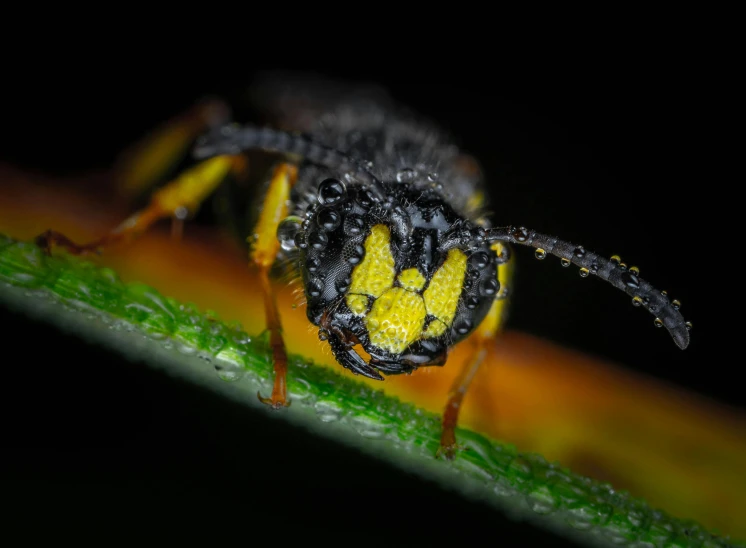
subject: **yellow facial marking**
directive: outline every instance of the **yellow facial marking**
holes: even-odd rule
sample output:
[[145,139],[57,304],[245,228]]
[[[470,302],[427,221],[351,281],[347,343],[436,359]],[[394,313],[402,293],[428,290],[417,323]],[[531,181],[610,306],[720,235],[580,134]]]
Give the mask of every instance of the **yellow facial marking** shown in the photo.
[[398,280],[402,287],[414,291],[418,291],[422,289],[426,281],[420,272],[415,268],[411,268],[401,272],[398,277]]
[[434,274],[428,287],[423,294],[427,312],[442,322],[442,329],[435,321],[429,326],[425,336],[431,337],[440,335],[453,322],[462,288],[466,269],[467,257],[460,249],[450,249],[445,262]]
[[390,230],[384,225],[374,225],[364,243],[365,255],[362,261],[352,270],[352,282],[349,290],[349,294],[362,294],[377,297],[381,296],[384,291],[392,287],[395,277],[395,265],[390,246]]
[[423,334],[423,338],[432,338],[437,337],[443,334],[446,330],[448,326],[440,320],[434,319],[428,326],[428,327]]
[[424,301],[420,295],[402,288],[391,288],[384,292],[374,303],[364,321],[369,333],[371,343],[379,348],[395,353],[400,353],[421,336],[426,314]]
[[363,315],[366,311],[368,307],[368,297],[364,295],[356,294],[348,294],[346,297],[346,301],[348,306],[353,313],[357,315]]

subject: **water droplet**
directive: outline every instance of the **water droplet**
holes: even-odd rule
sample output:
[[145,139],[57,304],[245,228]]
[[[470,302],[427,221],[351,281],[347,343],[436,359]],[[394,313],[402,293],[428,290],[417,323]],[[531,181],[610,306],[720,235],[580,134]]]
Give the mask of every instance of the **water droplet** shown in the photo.
[[621,261],[621,257],[618,255],[614,255],[610,258],[610,262],[614,264],[616,266],[617,264],[618,266]]
[[514,496],[518,491],[510,485],[504,478],[499,478],[495,484],[493,489],[496,495],[504,497],[509,497]]
[[358,264],[363,258],[365,254],[365,250],[363,246],[359,245],[355,245],[349,257],[347,258],[347,262],[354,265]]
[[319,250],[325,248],[328,243],[328,239],[327,235],[323,232],[319,231],[315,231],[308,235],[308,243],[315,249]]
[[363,189],[358,192],[356,200],[361,207],[365,209],[369,209],[373,204],[373,203],[377,201],[372,194],[367,190]]
[[640,271],[639,267],[635,266],[633,266],[629,268],[629,272],[634,275],[637,276],[639,276]]
[[662,290],[661,293],[662,296],[666,297],[668,296],[668,292],[666,290]]
[[565,258],[561,258],[561,266],[564,267],[569,267],[571,263],[570,259]]
[[461,335],[466,335],[472,328],[472,323],[469,319],[465,318],[455,327],[456,332]]
[[526,498],[528,505],[535,513],[544,515],[553,512],[557,502],[551,493],[548,487],[544,486],[528,494]]
[[438,180],[438,173],[434,172],[430,172],[432,173],[428,173],[428,179],[430,182],[434,182]]
[[585,268],[580,268],[579,273],[580,276],[585,278],[586,276],[587,278],[590,272],[589,269]]
[[686,323],[685,321],[685,326],[687,330],[691,330],[693,327],[693,326],[692,322],[687,321]]
[[277,233],[277,237],[282,248],[287,251],[296,248],[295,238],[301,229],[302,219],[296,216],[291,216],[284,219],[278,226]]
[[627,264],[623,262],[620,262],[618,266],[622,271],[626,271],[627,269]]
[[244,376],[245,370],[233,364],[222,362],[214,364],[214,368],[219,378],[224,381],[229,382],[234,382],[240,380]]
[[546,254],[547,255],[545,250],[541,248],[537,248],[535,251],[535,256],[538,260],[542,260],[546,258]]
[[681,306],[681,302],[678,300],[673,300],[672,303],[671,303],[674,309],[679,310]]
[[639,288],[640,283],[639,282],[639,278],[630,272],[626,271],[621,274],[621,281],[628,287],[635,289]]
[[478,297],[474,296],[471,296],[466,299],[465,304],[468,309],[474,309],[478,306],[480,301]]
[[481,251],[473,254],[470,258],[470,262],[473,267],[480,270],[486,268],[490,263],[490,256],[485,252]]
[[633,306],[637,307],[642,306],[643,302],[643,300],[641,297],[637,296],[635,296],[634,298],[633,296],[632,302]]
[[320,183],[318,190],[318,198],[320,203],[328,205],[342,201],[346,195],[346,189],[344,183],[334,178],[329,178]]
[[361,216],[357,215],[348,215],[345,221],[345,232],[350,235],[355,236],[361,234],[363,230],[365,225],[364,220]]
[[344,278],[338,278],[335,283],[335,287],[339,293],[343,294],[347,292],[351,283],[351,278],[346,277]]
[[321,265],[321,260],[317,257],[309,257],[306,262],[306,267],[309,272],[313,273],[317,272]]
[[656,318],[655,317],[654,322],[655,327],[660,328],[664,326],[663,322],[660,318]]
[[402,183],[410,183],[415,179],[416,173],[412,168],[403,168],[397,173],[396,178],[397,182]]
[[521,243],[527,241],[529,236],[528,231],[525,227],[521,227],[512,229],[511,235],[516,241]]
[[295,235],[294,240],[295,246],[302,249],[307,249],[308,245],[306,241],[305,235],[303,232],[299,232]]
[[314,408],[318,415],[319,420],[323,422],[332,422],[340,420],[342,413],[341,408],[336,403],[325,401],[319,401],[314,404]]
[[319,211],[317,215],[317,222],[320,227],[327,231],[332,231],[336,229],[341,223],[341,215],[337,212],[333,210],[328,208],[324,208]]
[[580,258],[584,257],[586,253],[586,250],[582,247],[584,246],[579,246],[575,248],[573,253],[575,257]]
[[307,294],[311,297],[315,298],[320,296],[324,289],[324,285],[320,279],[316,278],[312,278],[307,285]]
[[487,296],[492,296],[496,294],[499,289],[500,285],[498,280],[494,278],[488,278],[482,282],[480,289],[481,294]]
[[349,421],[352,427],[363,437],[371,439],[379,439],[385,436],[392,427],[388,424],[378,422],[364,415],[360,415],[354,417]]

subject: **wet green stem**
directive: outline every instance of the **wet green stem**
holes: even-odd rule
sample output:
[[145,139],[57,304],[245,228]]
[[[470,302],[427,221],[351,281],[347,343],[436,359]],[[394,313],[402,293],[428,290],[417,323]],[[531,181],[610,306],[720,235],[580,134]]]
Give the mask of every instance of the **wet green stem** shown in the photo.
[[[616,545],[697,547],[743,546],[712,534],[695,522],[676,519],[649,507],[644,501],[574,473],[537,455],[518,452],[515,447],[464,429],[457,430],[458,441],[466,447],[451,463],[434,458],[440,441],[440,417],[389,396],[325,367],[318,367],[295,355],[289,362],[288,389],[293,405],[282,413],[283,418],[325,436],[360,449],[472,497],[487,501],[500,511],[592,546]],[[138,352],[149,363],[252,407],[263,408],[255,393],[271,390],[272,369],[265,339],[252,339],[237,326],[229,326],[191,306],[165,297],[144,284],[123,284],[113,271],[70,256],[47,257],[34,244],[17,242],[0,235],[0,303],[64,325],[121,352]]]

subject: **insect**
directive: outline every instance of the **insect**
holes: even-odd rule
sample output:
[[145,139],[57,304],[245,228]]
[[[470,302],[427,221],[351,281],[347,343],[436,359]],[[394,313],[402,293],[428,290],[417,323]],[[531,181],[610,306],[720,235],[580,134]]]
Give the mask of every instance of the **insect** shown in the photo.
[[227,179],[239,180],[247,175],[247,155],[260,151],[274,162],[268,174],[269,183],[251,241],[250,262],[259,273],[274,367],[273,392],[260,400],[276,409],[287,405],[287,357],[270,270],[278,260],[290,263],[302,281],[309,319],[340,365],[359,375],[383,381],[385,375],[410,373],[420,367],[445,365],[452,345],[468,338],[473,341],[473,354],[451,387],[442,420],[441,455],[452,459],[457,446],[454,432],[463,398],[490,345],[503,325],[512,270],[512,245],[532,246],[540,259],[549,254],[559,257],[564,266],[577,265],[582,276],[597,276],[623,291],[655,316],[655,325],[666,328],[681,349],[688,347],[690,323],[684,321],[676,302],[640,278],[637,268],[628,268],[616,256],[607,259],[561,239],[518,226],[495,226],[483,212],[485,204],[482,175],[475,160],[455,146],[442,131],[393,104],[384,94],[363,92],[346,94],[317,89],[305,92],[273,83],[264,100],[274,125],[263,127],[230,123],[228,110],[219,103],[205,103],[158,134],[128,163],[131,184],[146,186],[154,173],[173,160],[167,152],[186,142],[193,145],[194,165],[152,194],[149,205],[128,218],[113,232],[83,246],[50,229],[36,240],[48,252],[54,244],[77,254],[95,251],[142,232],[159,219],[172,218],[177,226]]

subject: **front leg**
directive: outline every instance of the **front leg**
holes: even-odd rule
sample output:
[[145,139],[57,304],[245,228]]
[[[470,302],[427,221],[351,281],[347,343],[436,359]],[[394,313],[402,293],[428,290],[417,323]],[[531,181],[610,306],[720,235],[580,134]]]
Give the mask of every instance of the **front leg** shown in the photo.
[[290,191],[297,178],[297,166],[283,162],[275,170],[263,203],[262,212],[255,228],[250,258],[251,262],[258,267],[263,296],[267,331],[269,331],[275,377],[271,397],[264,397],[258,394],[259,400],[275,409],[288,406],[286,379],[287,375],[287,354],[282,334],[282,328],[275,295],[269,277],[269,271],[276,258],[280,245],[276,235],[279,223],[287,216],[287,205],[290,195]]
[[510,254],[506,244],[499,243],[492,246],[498,260],[497,277],[501,288],[496,299],[482,322],[469,339],[474,342],[474,349],[472,355],[454,381],[450,389],[442,420],[442,431],[440,445],[437,456],[452,460],[456,452],[460,448],[457,443],[455,432],[461,407],[468,388],[487,354],[489,344],[493,343],[501,329],[505,319],[507,307],[508,285],[512,275],[512,264],[509,260]]

